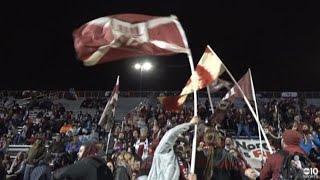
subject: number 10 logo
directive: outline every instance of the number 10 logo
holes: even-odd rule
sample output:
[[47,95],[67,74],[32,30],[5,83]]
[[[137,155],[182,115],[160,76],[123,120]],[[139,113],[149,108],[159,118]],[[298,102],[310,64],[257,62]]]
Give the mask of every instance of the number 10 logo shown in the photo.
[[320,171],[316,168],[304,168],[303,171],[304,175],[308,177],[309,178],[317,178],[317,176],[319,172]]

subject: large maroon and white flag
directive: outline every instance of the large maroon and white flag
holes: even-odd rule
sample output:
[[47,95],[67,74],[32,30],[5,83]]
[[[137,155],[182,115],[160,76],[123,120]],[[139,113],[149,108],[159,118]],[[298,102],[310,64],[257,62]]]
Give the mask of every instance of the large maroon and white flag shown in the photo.
[[[238,82],[238,83],[240,87],[243,91],[248,100],[253,100],[253,94],[252,89],[251,76],[249,71],[247,71],[247,72]],[[223,101],[229,99],[227,100],[232,101],[236,98],[242,98],[242,97],[241,93],[239,89],[235,84],[229,91],[222,99]]]
[[189,50],[186,37],[183,29],[180,23],[175,16],[161,17],[138,14],[118,14],[95,19],[85,24],[73,32],[74,42],[74,46],[78,57],[86,66],[90,66],[126,58],[150,55],[171,55],[177,53],[189,53]]
[[119,93],[119,77],[118,75],[116,83],[114,87],[111,95],[106,105],[98,123],[100,126],[104,128],[107,132],[110,131],[114,123],[115,115],[115,109],[117,105]]
[[204,88],[208,85],[212,84],[214,81],[218,80],[218,78],[225,70],[222,65],[222,63],[220,59],[219,58],[209,46],[208,45],[199,62],[198,63],[194,72],[189,79],[186,85],[183,89],[179,96],[162,97],[158,98],[160,102],[161,102],[165,109],[170,110],[170,109],[175,110],[181,109],[181,107],[184,103],[186,99],[188,94],[193,93],[194,90],[199,90]]

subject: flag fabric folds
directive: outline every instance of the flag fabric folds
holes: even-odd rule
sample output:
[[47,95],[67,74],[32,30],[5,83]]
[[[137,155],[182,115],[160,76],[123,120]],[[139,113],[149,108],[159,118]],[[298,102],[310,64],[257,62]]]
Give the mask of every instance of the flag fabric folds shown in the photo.
[[184,103],[187,97],[187,95],[181,95],[179,96],[167,96],[159,97],[157,98],[162,105],[163,109],[166,111],[180,111],[182,110],[182,106]]
[[188,94],[193,93],[194,90],[199,90],[204,88],[208,85],[212,84],[214,81],[218,80],[218,78],[224,71],[224,67],[223,69],[222,63],[218,56],[207,46],[206,50],[205,51],[197,65],[194,72],[189,79],[186,85],[183,89],[179,96],[161,97],[158,98],[165,110],[172,111],[177,111],[181,110],[182,106],[184,103],[186,99]]
[[[253,100],[252,84],[250,78],[251,80],[251,75],[248,70],[247,72],[238,82],[238,83],[240,87],[243,91],[245,95],[248,99],[249,100]],[[229,101],[233,101],[237,98],[242,98],[241,92],[240,91],[236,85],[234,85],[229,91],[222,99],[222,101],[229,100]]]
[[219,79],[215,81],[210,85],[209,84],[210,92],[215,93],[213,92],[217,92],[224,88],[227,88],[225,89],[230,90],[232,87],[232,83],[228,81],[223,80],[219,78]]
[[194,72],[191,76],[187,83],[187,84],[183,89],[180,95],[184,95],[192,93],[195,90],[199,90],[204,88],[208,85],[212,84],[215,80],[217,80],[220,75],[224,72],[224,68],[222,67],[222,63],[218,56],[207,46],[207,47],[199,62],[198,63]]
[[119,93],[119,77],[118,75],[117,80],[111,95],[107,103],[101,116],[98,124],[102,127],[108,132],[110,131],[114,123],[115,113],[115,109],[117,105]]
[[126,58],[150,55],[171,55],[177,53],[190,53],[184,31],[180,23],[175,16],[161,17],[138,14],[117,14],[96,19],[84,24],[73,32],[74,46],[78,57],[86,66],[90,66]]

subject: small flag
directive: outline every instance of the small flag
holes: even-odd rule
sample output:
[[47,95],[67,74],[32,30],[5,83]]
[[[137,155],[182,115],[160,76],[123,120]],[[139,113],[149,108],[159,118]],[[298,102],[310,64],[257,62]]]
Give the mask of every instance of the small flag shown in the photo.
[[115,110],[117,105],[119,93],[119,77],[118,75],[116,83],[113,90],[108,102],[107,103],[102,114],[98,124],[102,127],[108,132],[110,131],[114,123],[115,114]]
[[222,65],[222,63],[218,56],[215,54],[209,46],[208,45],[203,55],[198,63],[194,72],[189,79],[186,85],[183,89],[179,96],[163,97],[158,98],[161,104],[163,105],[164,109],[175,111],[181,109],[186,99],[188,94],[193,93],[194,90],[199,90],[204,88],[208,85],[212,84],[214,81],[218,80],[218,78],[225,70]]
[[[238,83],[240,87],[243,91],[245,95],[248,99],[248,100],[252,100],[253,99],[252,86],[250,78],[251,78],[249,71],[238,81]],[[222,101],[224,101],[228,99],[229,101],[233,101],[236,98],[242,98],[241,92],[240,91],[236,85],[235,84],[223,98]]]

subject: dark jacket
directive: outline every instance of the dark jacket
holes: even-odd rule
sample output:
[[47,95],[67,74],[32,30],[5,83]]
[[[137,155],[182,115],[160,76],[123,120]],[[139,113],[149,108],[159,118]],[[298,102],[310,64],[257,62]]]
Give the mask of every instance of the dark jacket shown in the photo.
[[238,159],[224,149],[219,148],[221,149],[215,149],[212,159],[213,163],[213,167],[212,180],[232,180],[236,179],[241,180],[242,178],[241,167],[239,166]]
[[[271,178],[275,180],[279,179],[280,177],[280,171],[284,157],[279,152],[274,154],[273,154],[269,157],[268,158],[262,169],[260,173],[260,180],[270,180]],[[288,154],[298,153],[305,154],[305,152],[298,146],[289,146],[284,149]]]
[[0,180],[5,180],[6,178],[6,172],[5,168],[0,160]]
[[65,179],[74,180],[103,180],[110,179],[114,178],[112,176],[111,170],[106,166],[106,164],[103,159],[102,159],[98,157],[90,157],[79,161],[74,164],[68,166],[57,170],[54,174],[54,179],[65,180]]
[[114,180],[130,180],[130,177],[125,167],[123,166],[118,166],[115,171],[114,178]]

